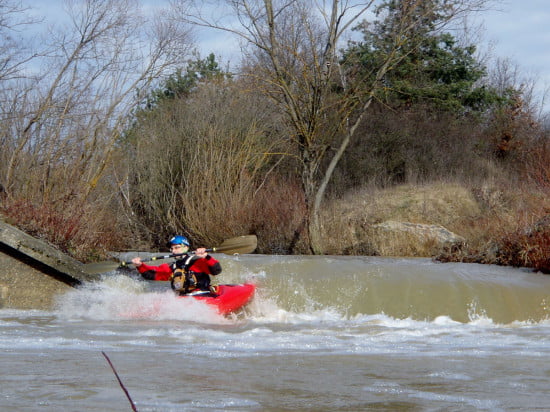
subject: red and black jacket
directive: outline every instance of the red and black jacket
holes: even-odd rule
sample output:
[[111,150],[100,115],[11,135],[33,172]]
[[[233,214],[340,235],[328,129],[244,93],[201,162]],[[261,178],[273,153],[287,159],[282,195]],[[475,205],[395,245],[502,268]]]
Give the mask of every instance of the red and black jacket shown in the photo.
[[210,275],[215,276],[221,273],[222,269],[218,260],[208,254],[205,258],[194,259],[186,265],[188,255],[184,255],[183,258],[178,260],[171,264],[164,263],[158,266],[153,266],[142,263],[137,269],[145,279],[157,281],[170,281],[175,270],[182,269],[187,273],[191,273],[195,276],[197,283],[197,288],[204,290],[208,290],[210,283]]

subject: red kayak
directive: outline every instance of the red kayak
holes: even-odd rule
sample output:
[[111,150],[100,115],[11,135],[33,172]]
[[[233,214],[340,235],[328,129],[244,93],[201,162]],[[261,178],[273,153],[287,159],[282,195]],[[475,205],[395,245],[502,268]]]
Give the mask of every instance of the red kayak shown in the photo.
[[245,283],[247,284],[227,284],[217,286],[217,292],[215,295],[209,292],[200,291],[183,296],[180,298],[187,298],[191,297],[197,300],[204,302],[217,308],[218,313],[224,315],[234,312],[238,310],[250,302],[254,295],[256,286],[253,284]]

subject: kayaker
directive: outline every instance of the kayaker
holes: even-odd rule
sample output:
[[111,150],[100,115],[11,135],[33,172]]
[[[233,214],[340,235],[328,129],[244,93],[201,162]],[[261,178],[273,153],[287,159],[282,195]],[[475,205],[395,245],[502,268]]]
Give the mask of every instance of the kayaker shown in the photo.
[[206,248],[198,248],[193,252],[189,252],[190,246],[190,241],[184,236],[178,235],[171,238],[168,243],[171,252],[175,257],[176,261],[171,264],[164,263],[158,266],[153,266],[143,263],[140,257],[133,258],[132,262],[143,277],[148,280],[163,281],[171,281],[171,286],[174,291],[180,295],[183,295],[199,291],[207,291],[216,295],[216,288],[211,285],[211,280],[210,276],[215,276],[221,273],[222,269],[219,261],[207,253]]

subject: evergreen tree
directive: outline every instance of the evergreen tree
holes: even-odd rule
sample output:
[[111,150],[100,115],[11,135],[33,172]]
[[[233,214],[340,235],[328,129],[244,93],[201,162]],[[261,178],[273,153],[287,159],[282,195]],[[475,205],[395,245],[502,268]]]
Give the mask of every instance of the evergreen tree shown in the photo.
[[213,52],[207,58],[201,59],[197,54],[195,59],[189,61],[187,66],[184,70],[178,69],[163,82],[159,88],[153,90],[146,104],[146,108],[151,109],[166,100],[188,97],[191,92],[196,88],[199,83],[221,81],[232,78],[231,73],[221,70]]
[[[481,80],[486,76],[486,69],[475,57],[476,46],[472,45],[461,47],[451,33],[439,31],[439,27],[449,10],[443,0],[427,0],[416,11],[416,18],[420,23],[409,37],[397,39],[400,43],[397,51],[400,55],[398,64],[391,68],[384,78],[384,85],[377,97],[392,108],[407,107],[419,103],[436,108],[460,113],[467,112],[482,112],[499,100],[496,90],[482,85]],[[366,77],[367,82],[374,80],[368,75],[386,58],[391,49],[395,53],[395,37],[393,33],[398,30],[399,16],[404,12],[407,2],[395,0],[387,0],[377,10],[378,16],[386,16],[371,24],[363,23],[355,29],[363,33],[363,40],[359,42],[351,42],[345,53],[344,62],[357,73]]]

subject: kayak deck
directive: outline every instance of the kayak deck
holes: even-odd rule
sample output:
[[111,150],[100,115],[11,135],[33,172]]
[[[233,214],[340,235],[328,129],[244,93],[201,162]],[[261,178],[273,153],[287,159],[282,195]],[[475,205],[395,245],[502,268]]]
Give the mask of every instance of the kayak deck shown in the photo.
[[209,292],[181,296],[181,298],[192,298],[213,306],[217,309],[218,313],[224,315],[237,311],[248,303],[253,297],[256,288],[254,284],[247,283],[245,284],[226,284],[217,286],[217,294],[215,295]]

